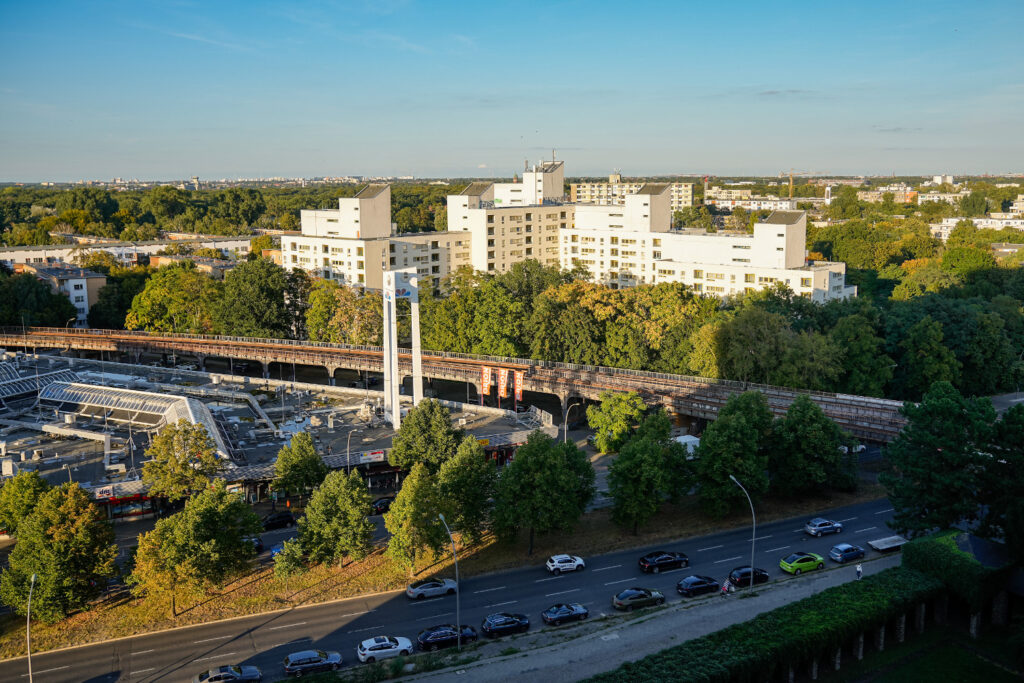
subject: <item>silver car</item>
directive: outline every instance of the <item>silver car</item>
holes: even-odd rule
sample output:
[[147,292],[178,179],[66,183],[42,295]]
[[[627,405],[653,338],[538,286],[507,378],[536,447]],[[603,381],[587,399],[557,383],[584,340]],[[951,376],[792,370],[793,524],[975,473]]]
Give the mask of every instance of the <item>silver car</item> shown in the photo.
[[807,534],[819,537],[824,534],[831,533],[840,533],[844,527],[841,522],[825,519],[819,517],[811,520],[806,524],[804,529]]
[[412,599],[421,599],[429,597],[434,597],[446,595],[454,595],[457,591],[457,585],[454,580],[445,578],[435,578],[433,579],[425,579],[409,584],[406,591],[406,595]]
[[357,648],[357,656],[361,662],[370,663],[380,660],[400,656],[407,656],[414,651],[410,639],[402,637],[378,636],[361,642]]
[[256,666],[236,666],[226,665],[197,675],[192,678],[193,683],[259,683],[262,679],[262,673]]

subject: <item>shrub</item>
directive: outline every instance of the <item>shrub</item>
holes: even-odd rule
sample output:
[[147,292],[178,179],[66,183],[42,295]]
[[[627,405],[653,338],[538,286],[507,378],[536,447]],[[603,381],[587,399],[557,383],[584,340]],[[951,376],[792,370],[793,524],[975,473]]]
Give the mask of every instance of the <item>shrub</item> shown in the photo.
[[[956,596],[964,600],[974,612],[980,611],[1004,587],[1012,566],[1008,561],[1000,567],[986,567],[971,554],[960,549],[959,543],[966,542],[971,538],[970,534],[954,530],[950,530],[916,539],[903,546],[903,563],[906,567],[928,575],[940,581]],[[981,539],[974,539],[980,543],[992,543]]]

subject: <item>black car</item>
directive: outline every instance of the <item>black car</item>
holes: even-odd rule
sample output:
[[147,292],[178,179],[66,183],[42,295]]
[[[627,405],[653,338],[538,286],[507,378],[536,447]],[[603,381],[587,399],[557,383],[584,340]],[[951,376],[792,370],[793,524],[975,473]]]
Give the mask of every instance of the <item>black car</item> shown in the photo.
[[298,677],[305,674],[340,669],[342,662],[341,653],[317,650],[307,650],[289,654],[283,661],[285,674]]
[[295,522],[293,514],[289,511],[281,511],[268,514],[263,518],[262,525],[264,530],[280,529],[294,526]]
[[[429,627],[419,633],[416,644],[419,649],[429,651],[455,646],[458,640],[458,630],[454,624],[442,624]],[[476,641],[478,637],[477,632],[470,626],[462,624],[461,628],[463,644]]]
[[256,666],[237,666],[225,665],[194,676],[191,683],[259,683],[262,679],[262,673]]
[[381,498],[374,501],[371,505],[372,515],[381,515],[388,512],[393,501],[393,498]]
[[683,553],[664,551],[656,551],[647,554],[641,557],[638,562],[640,569],[646,573],[653,573],[657,574],[661,571],[681,568],[689,565],[687,556]]
[[715,592],[719,590],[720,586],[718,582],[712,578],[705,576],[691,575],[679,581],[676,587],[678,593],[685,597],[694,597],[698,595]]
[[523,614],[498,613],[487,616],[482,622],[481,627],[481,632],[488,637],[495,637],[512,633],[520,633],[528,631],[530,623],[528,617]]
[[572,620],[581,621],[589,617],[589,612],[587,608],[578,603],[560,603],[554,605],[542,612],[542,620],[547,624],[558,626],[563,622]]
[[[733,568],[728,577],[731,584],[738,588],[749,587],[751,584],[751,569],[749,565]],[[754,568],[753,582],[755,585],[765,583],[769,581],[769,577],[768,572],[760,568]]]

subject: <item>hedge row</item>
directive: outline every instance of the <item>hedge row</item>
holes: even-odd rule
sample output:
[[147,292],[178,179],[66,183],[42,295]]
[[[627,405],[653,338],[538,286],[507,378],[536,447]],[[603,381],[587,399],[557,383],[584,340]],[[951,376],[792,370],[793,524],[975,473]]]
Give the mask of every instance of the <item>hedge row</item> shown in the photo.
[[915,571],[898,567],[849,583],[831,588],[813,596],[760,615],[751,620],[659,652],[589,679],[596,682],[677,681],[712,682],[763,681],[773,675],[780,667],[807,661],[817,656],[828,656],[841,645],[938,594],[944,587],[936,578]]
[[973,611],[980,611],[1005,586],[1009,573],[1014,569],[1010,563],[998,568],[990,568],[983,565],[972,555],[961,550],[957,544],[958,538],[968,535],[964,532],[952,530],[919,538],[904,545],[902,562],[905,567],[931,576],[939,580],[956,596],[964,600]]

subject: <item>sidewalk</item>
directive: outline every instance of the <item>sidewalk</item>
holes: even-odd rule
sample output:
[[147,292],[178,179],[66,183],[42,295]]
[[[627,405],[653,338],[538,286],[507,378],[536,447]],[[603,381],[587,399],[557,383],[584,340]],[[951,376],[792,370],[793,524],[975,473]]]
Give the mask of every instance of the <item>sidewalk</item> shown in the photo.
[[[457,675],[460,681],[498,681],[523,676],[536,680],[576,681],[616,668],[622,664],[751,619],[757,615],[811,596],[831,587],[855,580],[855,564],[837,566],[820,574],[785,580],[757,589],[757,597],[744,599],[741,591],[724,599],[716,595],[690,601],[674,602],[667,608],[633,618],[614,619],[610,624],[592,620],[574,628],[558,630],[547,629],[518,638],[507,638],[489,643],[473,651],[481,658],[471,663],[414,676],[408,680],[438,680]],[[865,574],[870,575],[901,564],[901,554],[896,554],[863,563]],[[503,656],[497,654],[515,647],[517,653]]]

